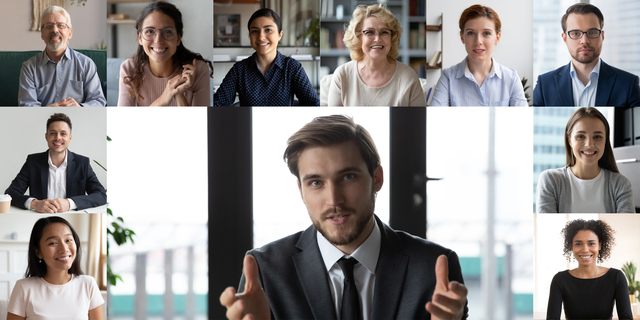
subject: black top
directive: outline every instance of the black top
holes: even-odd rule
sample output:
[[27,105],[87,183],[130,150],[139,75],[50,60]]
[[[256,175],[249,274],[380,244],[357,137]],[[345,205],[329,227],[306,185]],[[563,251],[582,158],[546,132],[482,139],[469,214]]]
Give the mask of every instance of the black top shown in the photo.
[[577,278],[570,274],[568,270],[557,273],[552,280],[547,310],[547,319],[560,319],[562,305],[564,304],[565,315],[567,319],[612,319],[614,300],[617,306],[618,318],[622,320],[633,319],[628,292],[628,287],[626,279],[623,273],[619,270],[611,268],[603,275],[593,279],[583,279]]

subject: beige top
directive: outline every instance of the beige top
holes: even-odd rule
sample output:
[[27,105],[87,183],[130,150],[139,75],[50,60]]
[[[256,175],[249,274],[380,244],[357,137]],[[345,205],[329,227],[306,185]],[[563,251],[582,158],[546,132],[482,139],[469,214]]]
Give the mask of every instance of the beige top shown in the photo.
[[328,106],[426,106],[426,98],[422,89],[418,76],[414,70],[401,62],[396,61],[396,69],[391,79],[385,85],[378,87],[371,87],[364,83],[357,72],[357,61],[351,61],[338,67],[333,75],[328,97]]
[[[143,83],[140,89],[140,94],[144,99],[136,102],[135,98],[130,97],[128,93],[129,85],[124,84],[123,79],[127,76],[134,74],[134,68],[133,59],[129,59],[122,63],[120,70],[118,106],[148,106],[156,100],[164,91],[169,80],[182,72],[182,68],[178,68],[172,75],[166,78],[160,78],[153,75],[147,65],[144,66]],[[195,83],[193,87],[185,92],[185,97],[190,106],[208,106],[211,102],[211,94],[209,76],[209,67],[204,61],[196,60],[196,68]],[[169,106],[178,106],[174,98]]]

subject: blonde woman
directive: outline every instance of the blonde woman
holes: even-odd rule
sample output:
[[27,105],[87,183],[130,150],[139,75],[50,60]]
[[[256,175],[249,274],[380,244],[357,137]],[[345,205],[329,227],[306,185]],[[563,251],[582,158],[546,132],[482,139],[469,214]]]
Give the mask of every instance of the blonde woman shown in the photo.
[[399,22],[387,8],[385,4],[368,5],[361,5],[357,6],[345,33],[344,40],[345,45],[351,50],[351,61],[337,68],[333,75],[328,95],[328,106],[426,106],[426,99],[418,77],[414,70],[395,59],[399,54],[399,46],[402,33],[402,29]]

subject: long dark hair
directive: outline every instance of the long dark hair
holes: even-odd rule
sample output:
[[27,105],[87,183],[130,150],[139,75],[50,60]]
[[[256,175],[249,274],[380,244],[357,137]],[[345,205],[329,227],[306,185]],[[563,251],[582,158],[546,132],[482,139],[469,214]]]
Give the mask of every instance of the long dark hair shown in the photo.
[[614,172],[619,173],[615,160],[609,138],[610,138],[610,128],[607,120],[601,112],[592,107],[583,107],[575,111],[567,123],[565,130],[565,136],[566,166],[570,167],[576,164],[576,159],[572,151],[569,141],[574,125],[581,119],[585,117],[597,118],[602,121],[605,127],[606,134],[605,141],[605,149],[602,156],[598,161],[598,165],[600,168],[607,169]]
[[[181,39],[183,35],[183,25],[181,13],[175,5],[161,1],[151,3],[145,7],[137,18],[135,26],[138,34],[142,32],[143,22],[148,15],[154,12],[159,12],[168,16],[174,21],[179,38]],[[128,93],[130,97],[140,100],[145,99],[140,94],[140,89],[143,79],[143,67],[149,63],[149,58],[145,52],[143,46],[139,44],[137,51],[133,57],[135,71],[132,76],[128,76],[123,79],[124,83],[129,86]],[[211,61],[204,59],[200,54],[192,52],[186,48],[181,40],[172,59],[174,67],[178,67],[183,65],[192,63],[194,59],[206,62],[210,69],[210,77],[213,77],[213,66]]]
[[27,269],[25,273],[25,278],[32,277],[44,277],[48,271],[45,262],[39,263],[40,258],[36,254],[36,250],[41,251],[40,246],[40,241],[42,237],[44,229],[51,224],[56,223],[63,223],[71,230],[76,246],[75,258],[70,269],[69,268],[68,273],[76,276],[84,274],[80,266],[82,253],[80,241],[79,237],[77,233],[68,221],[63,218],[56,216],[49,216],[51,217],[40,218],[35,224],[32,230],[29,243],[28,256],[28,262]]

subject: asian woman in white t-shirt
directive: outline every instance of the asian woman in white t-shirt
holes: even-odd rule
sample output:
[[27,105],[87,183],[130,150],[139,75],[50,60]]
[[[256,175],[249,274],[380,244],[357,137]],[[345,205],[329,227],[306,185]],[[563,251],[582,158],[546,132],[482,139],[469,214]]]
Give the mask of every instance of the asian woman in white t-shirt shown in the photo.
[[30,237],[28,259],[28,264],[24,279],[17,281],[12,291],[8,307],[7,320],[35,319],[96,320],[103,320],[102,306],[104,302],[94,278],[83,274],[80,266],[82,251],[78,235],[69,222],[60,217],[53,216],[39,219],[34,226]]
[[562,168],[545,170],[540,176],[537,188],[537,213],[635,213],[635,205],[633,199],[633,193],[630,181],[619,173],[615,160],[610,140],[610,129],[607,120],[597,109],[590,107],[583,107],[574,112],[566,125],[565,134],[566,166]]

